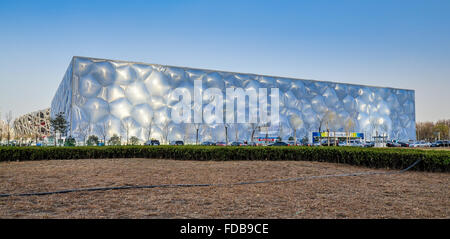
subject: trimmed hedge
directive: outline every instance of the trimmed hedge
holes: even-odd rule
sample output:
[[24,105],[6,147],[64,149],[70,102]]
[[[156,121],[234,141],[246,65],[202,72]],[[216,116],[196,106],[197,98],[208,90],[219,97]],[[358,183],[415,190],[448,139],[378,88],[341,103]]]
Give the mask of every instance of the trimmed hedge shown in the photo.
[[341,147],[229,147],[207,146],[105,146],[103,147],[0,147],[0,161],[52,160],[53,159],[85,159],[114,158],[152,158],[186,160],[212,160],[219,161],[242,160],[275,160],[313,161],[350,164],[375,168],[382,168],[401,169],[405,168],[419,159],[423,160],[411,170],[446,172],[450,172],[450,151],[423,150],[409,149],[363,148]]

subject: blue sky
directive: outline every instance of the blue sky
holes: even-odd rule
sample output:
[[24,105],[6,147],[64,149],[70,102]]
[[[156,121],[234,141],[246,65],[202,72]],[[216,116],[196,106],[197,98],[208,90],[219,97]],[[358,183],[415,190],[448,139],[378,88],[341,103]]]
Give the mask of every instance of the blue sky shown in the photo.
[[48,107],[73,55],[192,67],[330,81],[413,89],[416,93],[416,120],[421,121],[450,118],[450,1],[399,1],[244,1],[79,1],[10,1],[0,0],[0,112],[12,110],[15,116]]

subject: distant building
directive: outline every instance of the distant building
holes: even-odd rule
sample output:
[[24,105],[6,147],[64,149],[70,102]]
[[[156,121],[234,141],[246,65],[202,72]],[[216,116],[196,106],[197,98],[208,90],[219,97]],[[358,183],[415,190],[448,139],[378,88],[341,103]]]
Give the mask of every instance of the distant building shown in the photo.
[[40,138],[50,135],[50,108],[37,111],[23,115],[15,119],[14,124],[14,130],[16,135],[25,136],[32,138],[34,138],[37,136]]
[[1,119],[0,120],[0,143],[3,143],[1,142],[5,139],[4,137],[6,136],[4,136],[7,131],[6,123]]

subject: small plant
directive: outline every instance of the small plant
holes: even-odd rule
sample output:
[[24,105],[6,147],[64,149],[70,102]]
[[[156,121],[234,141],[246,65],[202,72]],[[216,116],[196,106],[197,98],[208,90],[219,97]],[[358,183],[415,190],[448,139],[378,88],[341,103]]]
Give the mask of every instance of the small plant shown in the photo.
[[75,138],[71,137],[73,136],[68,136],[65,141],[64,146],[74,146],[76,145],[76,141]]
[[88,146],[92,146],[96,145],[94,146],[98,145],[99,141],[98,142],[98,137],[94,135],[92,135],[88,137],[87,144]]
[[118,135],[114,134],[108,141],[108,144],[112,146],[117,146],[121,145],[120,137]]
[[130,139],[130,144],[133,145],[138,145],[140,140],[136,136],[132,136]]

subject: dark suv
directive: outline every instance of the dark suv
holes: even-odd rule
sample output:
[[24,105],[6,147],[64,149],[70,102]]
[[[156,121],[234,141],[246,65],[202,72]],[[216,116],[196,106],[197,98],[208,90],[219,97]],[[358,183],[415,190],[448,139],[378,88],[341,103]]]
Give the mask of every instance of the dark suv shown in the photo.
[[403,142],[398,142],[399,145],[400,143],[400,147],[409,147],[409,143]]
[[200,145],[207,146],[213,146],[217,145],[213,142],[207,141],[204,142]]
[[233,142],[232,141],[231,146],[243,146],[244,144],[245,143],[241,142],[235,141],[237,142]]
[[153,145],[151,146],[156,145],[160,145],[160,142],[157,140],[151,140],[146,142],[145,141],[144,145]]
[[386,146],[389,147],[401,147],[401,144],[398,143],[394,141],[390,141],[386,143]]
[[290,145],[286,143],[281,141],[277,141],[279,142],[276,142],[272,144],[268,145],[271,146],[288,146]]
[[432,146],[430,147],[444,147],[445,146],[445,142],[440,140],[436,141],[430,145]]
[[171,142],[171,145],[184,145],[184,142],[179,140],[177,141],[175,141]]

